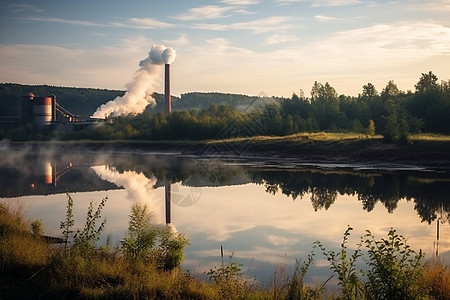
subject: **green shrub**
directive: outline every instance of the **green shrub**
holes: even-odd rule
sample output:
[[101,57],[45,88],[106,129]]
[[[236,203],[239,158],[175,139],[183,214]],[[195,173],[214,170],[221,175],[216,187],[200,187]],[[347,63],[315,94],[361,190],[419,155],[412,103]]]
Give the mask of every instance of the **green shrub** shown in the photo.
[[151,222],[151,215],[148,209],[147,205],[142,205],[134,204],[131,209],[131,212],[128,231],[126,236],[121,242],[123,254],[128,261],[135,265],[142,263],[145,265],[151,264],[160,269],[167,270],[171,270],[179,266],[183,260],[184,256],[184,247],[190,243],[184,236],[173,231],[173,227],[169,225],[158,227],[154,226]]
[[367,273],[368,282],[367,283],[367,290],[370,298],[377,299],[424,299],[427,291],[423,287],[420,282],[422,275],[422,264],[423,254],[420,250],[418,254],[406,244],[406,238],[400,235],[396,234],[396,230],[390,229],[387,239],[382,239],[377,241],[370,231],[367,231],[365,242],[368,249],[369,263],[370,268]]

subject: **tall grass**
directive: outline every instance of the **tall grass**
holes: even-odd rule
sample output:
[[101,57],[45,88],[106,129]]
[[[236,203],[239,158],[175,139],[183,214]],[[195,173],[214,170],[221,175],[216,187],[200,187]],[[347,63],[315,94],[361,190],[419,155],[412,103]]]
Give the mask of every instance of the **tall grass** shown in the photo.
[[[83,249],[70,245],[65,251],[64,247],[47,244],[25,220],[21,214],[0,203],[0,299],[208,299],[334,299],[327,292],[325,282],[319,286],[309,286],[303,282],[310,266],[314,264],[314,250],[318,247],[331,264],[331,268],[338,276],[342,289],[340,294],[334,294],[335,299],[378,299],[383,295],[395,295],[397,290],[383,288],[400,284],[401,290],[426,299],[450,299],[450,267],[442,260],[433,260],[423,263],[420,256],[409,248],[404,239],[391,230],[386,239],[378,240],[369,232],[362,241],[372,253],[368,260],[369,277],[361,276],[354,263],[360,257],[361,251],[349,252],[347,245],[350,228],[345,232],[341,250],[336,252],[328,250],[318,242],[306,260],[297,260],[293,274],[288,273],[286,263],[275,266],[273,286],[262,287],[242,277],[239,265],[230,258],[229,262],[213,269],[209,272],[210,282],[198,280],[182,270],[178,265],[172,268],[150,261],[130,259],[119,248],[97,247],[86,256],[82,253]],[[381,273],[390,275],[382,278]],[[384,285],[376,285],[382,281]],[[403,259],[406,252],[407,259]]]

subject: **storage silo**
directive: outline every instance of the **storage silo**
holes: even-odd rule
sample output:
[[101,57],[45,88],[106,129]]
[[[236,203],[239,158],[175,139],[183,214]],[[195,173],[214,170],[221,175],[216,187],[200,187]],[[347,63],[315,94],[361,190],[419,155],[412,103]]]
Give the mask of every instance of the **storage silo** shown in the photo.
[[33,125],[40,126],[45,126],[50,125],[53,118],[52,115],[52,97],[34,97],[32,108],[32,121]]

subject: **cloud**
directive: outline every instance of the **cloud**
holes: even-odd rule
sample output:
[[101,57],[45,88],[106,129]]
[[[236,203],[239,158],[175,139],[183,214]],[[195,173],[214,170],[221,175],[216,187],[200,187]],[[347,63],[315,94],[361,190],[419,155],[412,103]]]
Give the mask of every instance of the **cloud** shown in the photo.
[[278,0],[279,5],[280,4],[289,4],[298,2],[309,3],[310,3],[310,6],[315,7],[322,7],[341,6],[345,6],[358,4],[363,3],[359,0]]
[[273,35],[272,35],[267,38],[266,39],[266,44],[267,44],[271,45],[284,43],[289,42],[297,41],[298,39],[296,36],[287,34],[275,34]]
[[446,0],[432,0],[428,1],[418,2],[410,6],[411,9],[416,10],[422,11],[424,10],[428,11],[449,12],[450,10],[450,1]]
[[234,7],[230,6],[205,5],[207,6],[198,7],[189,9],[188,11],[180,15],[174,16],[174,18],[185,21],[198,20],[212,19],[216,19],[226,17],[225,13],[233,9]]
[[167,39],[163,40],[164,43],[171,46],[175,47],[182,47],[190,44],[190,42],[186,35],[187,34],[181,34],[178,38],[174,39]]
[[13,12],[18,13],[28,12],[39,13],[44,11],[44,10],[39,8],[34,5],[27,3],[13,3],[15,4],[10,4],[9,7]]
[[321,22],[334,21],[339,19],[333,17],[321,15],[317,15],[313,17],[318,21]]
[[295,26],[290,22],[294,20],[294,17],[280,16],[275,16],[266,18],[257,20],[243,22],[239,22],[228,24],[208,24],[204,23],[200,24],[195,24],[193,27],[197,29],[210,30],[220,31],[229,30],[248,30],[253,32],[258,33],[273,31],[277,31],[291,29]]
[[261,1],[253,0],[223,0],[220,2],[226,4],[230,5],[241,6],[245,6],[257,4]]
[[169,23],[156,20],[157,19],[149,18],[130,18],[128,24],[114,23],[120,26],[127,27],[131,27],[139,29],[148,29],[165,28],[169,28],[174,26],[174,24]]
[[109,25],[89,21],[79,20],[74,20],[58,18],[50,17],[44,17],[46,16],[40,17],[34,16],[31,16],[27,17],[23,17],[17,18],[28,21],[40,22],[44,22],[61,23],[74,25],[89,26],[95,26],[106,27]]
[[59,23],[83,26],[108,27],[119,27],[141,29],[147,29],[168,28],[176,26],[170,23],[159,21],[155,19],[151,18],[131,18],[126,22],[100,23],[82,20],[74,20],[58,18],[42,16],[43,17],[33,16],[26,17],[22,17],[18,18],[23,20],[37,22],[44,22]]

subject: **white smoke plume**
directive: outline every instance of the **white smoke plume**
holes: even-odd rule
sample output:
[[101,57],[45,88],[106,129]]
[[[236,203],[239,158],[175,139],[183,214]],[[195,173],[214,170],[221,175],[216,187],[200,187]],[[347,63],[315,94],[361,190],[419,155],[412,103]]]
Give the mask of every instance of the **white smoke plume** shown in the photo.
[[161,81],[161,65],[165,63],[169,64],[174,61],[176,54],[172,48],[167,48],[162,45],[153,45],[147,57],[139,63],[140,69],[136,71],[133,81],[126,85],[127,90],[124,96],[120,96],[100,106],[93,115],[94,118],[105,118],[109,116],[115,116],[142,113],[149,104],[153,105],[156,103],[154,98],[152,96],[156,89],[156,84]]

